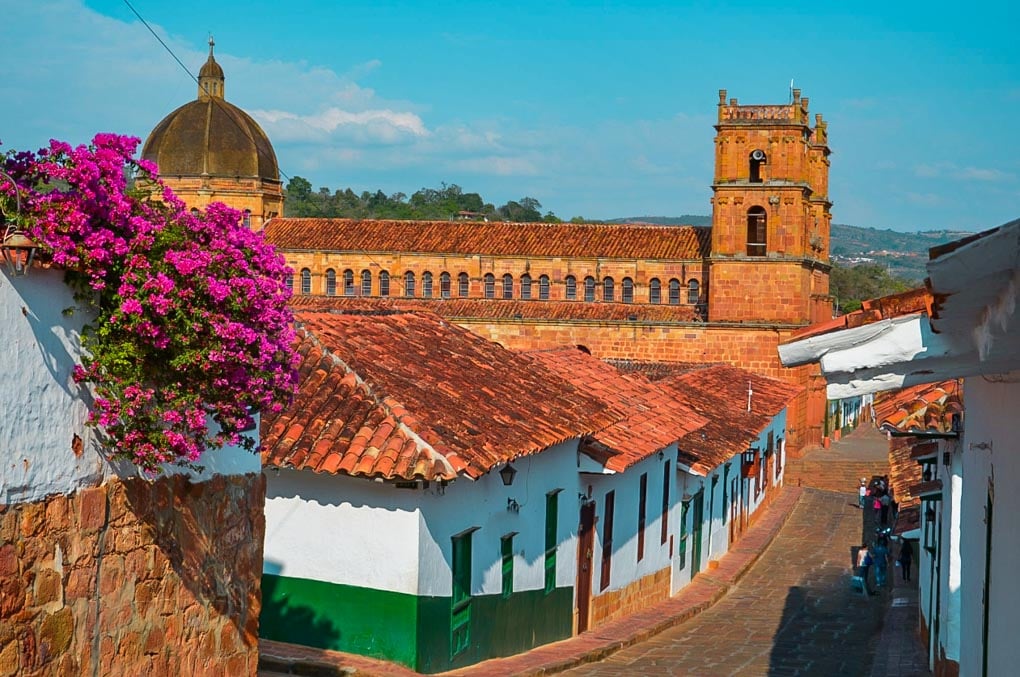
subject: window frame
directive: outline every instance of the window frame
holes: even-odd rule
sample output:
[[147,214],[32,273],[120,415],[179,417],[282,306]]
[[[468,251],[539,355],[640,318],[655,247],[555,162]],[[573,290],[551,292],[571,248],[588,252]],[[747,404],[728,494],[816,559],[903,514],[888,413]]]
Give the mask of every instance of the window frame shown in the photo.
[[369,269],[363,269],[361,273],[361,296],[366,297],[372,296],[372,275]]
[[325,289],[326,296],[333,297],[337,295],[337,280],[336,271],[330,267],[326,272],[325,276],[326,280]]
[[652,278],[649,282],[649,304],[661,304],[662,300],[661,291],[661,281],[657,278]]
[[408,298],[414,298],[416,293],[416,282],[415,273],[412,271],[406,271],[404,277],[404,296]]
[[513,299],[513,277],[511,273],[507,273],[502,276],[502,299],[506,300]]
[[529,273],[523,273],[520,278],[520,299],[529,300],[531,299],[532,285],[532,279]]
[[602,543],[599,588],[600,592],[606,590],[611,582],[611,572],[613,548],[613,539],[615,504],[615,490],[611,490],[605,495],[604,506]]
[[544,274],[539,276],[539,300],[550,300],[550,280],[549,276]]
[[300,285],[301,295],[310,295],[312,286],[311,277],[311,272],[309,268],[303,268],[300,272]]
[[390,276],[387,270],[381,270],[379,274],[379,295],[382,297],[388,297],[390,292]]
[[691,278],[688,282],[687,288],[688,292],[687,297],[687,301],[689,305],[697,305],[700,301],[700,284],[698,278]]
[[604,302],[615,302],[615,282],[613,278],[608,276],[603,279],[602,284],[603,289],[602,294]]
[[462,298],[467,298],[470,294],[470,278],[467,272],[462,272],[458,274],[458,296]]
[[429,271],[424,271],[422,274],[422,298],[433,298],[433,274]]
[[557,536],[558,528],[558,497],[561,490],[557,489],[546,494],[544,569],[544,594],[548,595],[555,590],[557,566],[557,560],[558,540]]
[[444,270],[440,275],[440,298],[445,299],[451,298],[452,294],[452,279],[450,273]]
[[634,283],[631,277],[624,277],[621,282],[621,301],[624,303],[633,303],[634,299]]
[[596,282],[594,276],[586,276],[584,280],[584,302],[595,302],[595,292]]
[[577,281],[575,275],[568,275],[565,279],[565,296],[566,300],[577,300]]
[[669,280],[668,299],[668,305],[680,305],[680,296],[682,284],[677,278],[672,278]]
[[342,274],[343,293],[345,297],[350,297],[354,296],[354,274],[352,269],[345,269]]

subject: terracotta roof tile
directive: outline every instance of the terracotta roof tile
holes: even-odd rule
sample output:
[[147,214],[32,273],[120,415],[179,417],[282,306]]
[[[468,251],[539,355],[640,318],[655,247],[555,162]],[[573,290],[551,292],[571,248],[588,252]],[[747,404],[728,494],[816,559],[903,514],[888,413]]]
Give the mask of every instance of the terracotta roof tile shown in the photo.
[[876,322],[926,311],[930,317],[935,298],[927,288],[919,288],[875,299],[864,301],[861,309],[802,329],[794,333],[782,343],[789,343],[842,330],[863,326]]
[[876,394],[873,405],[876,425],[885,430],[931,432],[950,432],[952,424],[952,414],[963,412],[963,403],[962,399],[963,385],[962,379],[953,379],[933,384],[922,384],[902,389]]
[[279,414],[262,416],[263,464],[390,479],[451,479],[462,473],[474,479],[512,458],[538,452],[562,441],[604,428],[620,418],[600,400],[565,382],[530,357],[509,351],[429,313],[365,312],[354,313],[297,312],[301,387],[292,405]]
[[694,305],[664,305],[568,301],[555,301],[504,299],[416,299],[400,297],[373,298],[309,295],[291,297],[291,306],[296,310],[387,310],[428,311],[450,319],[511,320],[543,320],[554,321],[587,320],[628,322],[687,323],[699,321]]
[[581,450],[611,470],[619,472],[674,443],[687,434],[703,425],[706,420],[680,401],[668,388],[661,388],[639,375],[625,376],[614,367],[573,346],[548,350],[534,351],[528,354],[587,394],[597,397],[618,416],[619,420],[586,438]]
[[310,250],[334,252],[374,252],[397,251],[412,253],[472,254],[498,256],[593,257],[680,260],[702,259],[710,255],[710,228],[689,226],[516,223],[491,222],[364,220],[307,218],[274,218],[265,227],[266,238],[280,250]]
[[[759,375],[728,365],[712,365],[663,377],[658,383],[670,386],[679,398],[707,420],[705,426],[685,436],[680,442],[680,458],[693,470],[703,475],[747,448],[782,410],[803,391],[802,387]],[[751,411],[747,410],[747,395],[748,383],[752,388]]]

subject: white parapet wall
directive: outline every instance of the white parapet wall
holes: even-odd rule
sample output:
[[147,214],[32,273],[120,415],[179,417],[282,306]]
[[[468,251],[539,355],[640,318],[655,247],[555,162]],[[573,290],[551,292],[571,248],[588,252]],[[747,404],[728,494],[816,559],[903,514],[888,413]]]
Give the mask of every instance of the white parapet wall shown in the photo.
[[34,268],[28,276],[15,278],[0,274],[0,332],[4,346],[0,353],[0,503],[32,502],[51,494],[69,494],[82,487],[100,484],[110,472],[98,450],[95,431],[86,426],[88,411],[82,388],[73,382],[72,369],[80,360],[80,337],[82,328],[89,318],[78,310],[70,290],[63,282],[63,271]]

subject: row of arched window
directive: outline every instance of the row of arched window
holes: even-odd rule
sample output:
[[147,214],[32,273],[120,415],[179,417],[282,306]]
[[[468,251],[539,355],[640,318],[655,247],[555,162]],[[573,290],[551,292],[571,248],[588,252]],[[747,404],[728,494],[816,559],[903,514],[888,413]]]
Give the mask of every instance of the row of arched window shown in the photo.
[[[590,275],[579,281],[573,274],[564,278],[564,299],[577,301],[580,293],[585,302],[595,301],[633,303],[635,299],[635,285],[631,277],[625,277],[618,283],[611,277],[604,277],[600,281]],[[497,277],[492,273],[486,273],[483,279],[483,298],[550,300],[550,276],[542,274],[535,280],[528,272],[516,279],[509,273],[502,275],[497,286]],[[419,280],[415,272],[407,271],[402,278],[402,296],[410,298],[450,298],[454,296],[454,279],[449,272],[442,272],[438,278],[438,290],[433,274],[428,271],[421,273],[419,295]],[[698,304],[700,299],[700,285],[698,280],[692,278],[685,284],[675,278],[668,280],[664,291],[662,281],[653,277],[648,283],[648,304],[662,304],[665,290],[669,305],[680,305],[685,295],[687,304]],[[325,295],[330,296],[373,296],[373,275],[368,269],[361,271],[358,287],[353,269],[344,270],[339,277],[334,269],[328,269],[325,274]],[[465,271],[456,276],[456,297],[469,298],[471,290],[470,277]],[[390,297],[392,280],[389,271],[379,272],[377,296]],[[312,274],[310,268],[300,270],[300,294],[307,295],[312,294]]]

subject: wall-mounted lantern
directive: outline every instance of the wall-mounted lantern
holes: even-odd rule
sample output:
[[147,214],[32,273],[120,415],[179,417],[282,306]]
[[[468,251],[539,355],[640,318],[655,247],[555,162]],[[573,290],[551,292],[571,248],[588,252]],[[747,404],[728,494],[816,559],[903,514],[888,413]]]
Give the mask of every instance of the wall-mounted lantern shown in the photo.
[[508,462],[499,472],[502,481],[504,486],[512,486],[514,478],[518,471]]
[[[33,262],[38,246],[19,226],[17,222],[6,222],[2,241],[0,241],[0,251],[6,263],[11,276],[22,276],[26,275]],[[10,175],[0,169],[0,176],[10,182],[14,188],[17,214],[21,212],[20,192],[16,183]],[[3,221],[7,221],[7,214],[0,211],[0,217]]]

